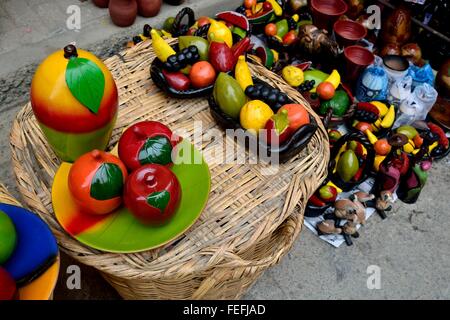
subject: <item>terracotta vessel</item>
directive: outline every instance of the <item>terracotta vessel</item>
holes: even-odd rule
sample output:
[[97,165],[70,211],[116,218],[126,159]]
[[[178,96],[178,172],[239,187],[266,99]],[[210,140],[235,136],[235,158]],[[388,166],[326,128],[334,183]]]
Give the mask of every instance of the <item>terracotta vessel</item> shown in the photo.
[[401,45],[405,43],[410,39],[411,33],[411,16],[409,11],[405,8],[399,7],[392,12],[390,16],[386,19],[382,29],[382,38],[385,44],[390,43]]
[[136,19],[138,6],[137,5],[136,0],[110,0],[109,7],[109,12],[112,20],[115,25],[122,27],[126,27],[132,25]]
[[139,15],[145,17],[152,17],[156,16],[159,12],[161,8],[162,2],[162,0],[137,0],[138,12]]
[[104,8],[108,8],[109,2],[109,0],[92,0],[92,1],[97,7]]

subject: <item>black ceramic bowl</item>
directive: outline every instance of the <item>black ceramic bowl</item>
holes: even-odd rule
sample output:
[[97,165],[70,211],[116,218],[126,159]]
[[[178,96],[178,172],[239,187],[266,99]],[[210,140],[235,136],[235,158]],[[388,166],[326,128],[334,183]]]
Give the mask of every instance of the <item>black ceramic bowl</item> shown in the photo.
[[[273,154],[278,154],[280,163],[284,163],[296,155],[304,149],[311,139],[318,128],[316,120],[310,114],[310,123],[301,127],[287,140],[282,143],[278,146],[267,145],[266,142],[253,135],[249,135],[251,139],[256,139],[258,147],[263,149],[265,154],[269,156]],[[210,95],[209,99],[210,111],[212,116],[222,129],[239,129],[246,130],[240,125],[239,121],[229,116],[223,112],[215,101],[213,95]],[[260,82],[259,80],[254,82]]]
[[[213,92],[214,82],[212,85],[199,89],[191,88],[187,90],[181,91],[175,89],[170,86],[167,82],[162,72],[163,68],[163,62],[156,57],[151,64],[150,70],[150,74],[153,81],[156,85],[159,88],[170,96],[176,98],[184,99],[204,97]],[[178,44],[172,47],[178,52]]]
[[[330,160],[328,170],[328,177],[333,183],[344,191],[349,191],[367,179],[371,174],[375,157],[375,152],[372,145],[366,137],[365,135],[359,132],[351,132],[341,137],[333,146],[331,150]],[[346,182],[341,179],[337,172],[333,173],[334,168],[336,165],[336,161],[335,159],[339,152],[342,146],[347,142],[352,140],[360,142],[367,150],[367,157],[365,160],[365,166],[362,173],[361,177],[358,181],[354,181]]]

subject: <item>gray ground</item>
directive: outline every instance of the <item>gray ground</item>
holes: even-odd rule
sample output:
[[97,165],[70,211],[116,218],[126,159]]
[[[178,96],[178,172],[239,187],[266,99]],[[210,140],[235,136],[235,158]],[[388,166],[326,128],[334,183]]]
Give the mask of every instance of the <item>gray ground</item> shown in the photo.
[[[290,253],[275,267],[265,273],[249,291],[245,298],[252,299],[450,299],[450,227],[449,204],[450,158],[435,164],[431,172],[431,177],[418,202],[414,205],[396,204],[394,211],[385,222],[375,215],[362,230],[360,239],[355,240],[355,246],[335,249],[304,229]],[[96,8],[89,2],[73,0],[1,0],[0,7],[0,133],[5,138],[0,141],[0,179],[15,193],[15,185],[10,166],[10,156],[7,138],[12,120],[19,109],[27,100],[32,73],[38,62],[51,52],[75,40],[80,47],[86,48],[105,58],[117,52],[130,37],[140,31],[145,22],[159,26],[166,16],[175,14],[180,8],[164,6],[162,15],[153,19],[139,18],[131,28],[121,29],[111,24],[106,10]],[[116,292],[91,268],[82,267],[82,290],[66,290],[66,266],[75,262],[63,255],[63,266],[55,295],[55,299],[108,299],[119,298]],[[210,15],[223,9],[235,8],[241,0],[187,0],[188,4],[196,10],[197,15]],[[66,8],[72,4],[80,5],[82,15],[81,31],[77,32],[66,29]],[[368,290],[367,283],[368,276],[367,268],[372,265],[380,267],[381,289]]]

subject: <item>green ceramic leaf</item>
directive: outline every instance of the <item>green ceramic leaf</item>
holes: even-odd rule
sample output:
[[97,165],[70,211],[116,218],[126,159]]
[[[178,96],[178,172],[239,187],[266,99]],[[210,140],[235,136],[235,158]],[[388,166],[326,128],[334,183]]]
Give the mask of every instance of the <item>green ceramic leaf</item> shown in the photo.
[[169,202],[170,198],[170,194],[168,191],[164,190],[165,191],[155,192],[151,194],[147,197],[147,203],[156,208],[160,209],[162,215]]
[[97,113],[104,93],[105,81],[104,75],[101,69],[93,62],[84,58],[73,57],[68,62],[65,75],[67,85],[73,96],[93,113]]
[[115,164],[109,163],[103,163],[99,168],[95,174],[93,179],[91,185],[90,193],[91,197],[97,200],[108,200],[119,196],[122,194],[123,184],[123,175],[120,167]]
[[140,151],[138,157],[139,162],[143,165],[153,163],[164,165],[168,164],[172,161],[171,157],[172,147],[170,141],[164,136],[156,136],[151,138],[148,138],[144,145]]

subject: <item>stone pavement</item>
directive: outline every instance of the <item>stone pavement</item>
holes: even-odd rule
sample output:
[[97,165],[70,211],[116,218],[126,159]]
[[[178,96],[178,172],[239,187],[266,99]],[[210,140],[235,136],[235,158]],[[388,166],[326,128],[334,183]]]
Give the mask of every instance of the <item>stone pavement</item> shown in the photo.
[[[291,251],[279,264],[265,273],[249,291],[245,298],[254,299],[450,299],[450,227],[449,204],[450,158],[434,164],[429,181],[416,205],[397,204],[387,220],[383,221],[377,216],[373,216],[361,230],[361,237],[355,240],[353,246],[336,249],[319,239],[305,228]],[[106,10],[94,7],[89,1],[65,0],[1,0],[0,8],[0,133],[4,138],[0,140],[0,179],[17,195],[10,165],[10,156],[8,135],[13,118],[20,108],[28,99],[29,86],[35,66],[48,54],[72,41],[105,59],[118,52],[133,35],[141,31],[144,23],[159,26],[167,16],[176,14],[180,8],[165,5],[160,16],[150,19],[139,18],[132,27],[123,29],[113,26]],[[63,254],[60,278],[55,293],[55,299],[112,299],[119,298],[117,294],[93,269],[82,266],[82,290],[67,290],[65,283],[67,276],[65,272],[67,266],[76,262]],[[185,3],[195,9],[197,16],[210,15],[221,10],[236,8],[241,0],[189,0]],[[80,6],[82,17],[80,33],[66,29],[67,7],[74,4]],[[367,289],[367,268],[372,265],[379,266],[381,271],[381,289]]]

